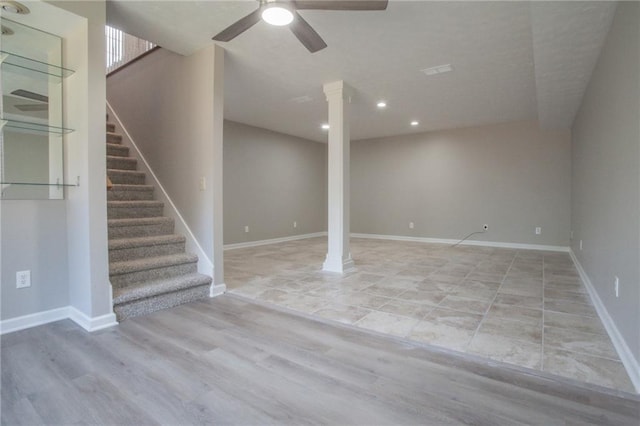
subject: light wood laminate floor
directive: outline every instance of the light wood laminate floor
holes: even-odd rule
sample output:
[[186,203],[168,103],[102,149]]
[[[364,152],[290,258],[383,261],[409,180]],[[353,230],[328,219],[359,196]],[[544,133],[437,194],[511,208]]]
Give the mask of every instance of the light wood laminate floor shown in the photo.
[[637,397],[589,389],[504,368],[496,368],[464,354],[458,356],[347,326],[330,325],[245,301],[229,294],[131,319],[109,329],[89,334],[67,320],[2,336],[2,425],[73,424],[145,425],[150,424],[231,424],[248,425],[281,424],[392,425],[409,424],[441,425],[458,424],[497,425],[638,425],[639,405]]
[[359,327],[521,366],[615,389],[634,392],[633,386],[593,306],[568,253],[469,246],[450,247],[446,245],[358,238],[351,239],[351,250],[358,272],[344,275],[320,272],[326,252],[326,237],[301,240],[225,251],[225,281],[231,293]]

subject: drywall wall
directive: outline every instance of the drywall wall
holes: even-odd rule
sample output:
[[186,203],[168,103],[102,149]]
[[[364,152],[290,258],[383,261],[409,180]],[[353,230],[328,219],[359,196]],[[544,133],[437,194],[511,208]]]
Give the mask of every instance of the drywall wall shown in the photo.
[[[574,253],[636,360],[640,362],[640,163],[640,4],[633,2],[620,2],[612,26],[573,125],[572,158],[572,226],[575,235],[571,245]],[[620,297],[616,298],[614,290],[614,275],[620,278]],[[584,245],[580,251],[580,239]]]
[[[149,164],[153,171],[209,258],[214,260],[214,193],[215,177],[222,172],[213,165],[221,165],[220,155],[215,157],[214,141],[217,129],[214,120],[222,114],[214,112],[216,103],[214,85],[214,69],[217,55],[213,45],[186,57],[176,54],[164,49],[157,50],[109,77],[107,81],[107,99]],[[204,179],[204,189],[201,189],[201,179]]]
[[[67,249],[66,206],[63,200],[2,200],[1,205],[1,272],[1,320],[8,319],[67,306],[69,302],[67,266]],[[16,289],[16,271],[31,270],[31,287]]]
[[[64,64],[77,72],[64,83],[65,117],[64,125],[76,131],[65,136],[65,180],[75,183],[80,177],[81,187],[66,190],[66,201],[2,201],[0,209],[2,226],[2,320],[13,318],[71,305],[84,327],[90,329],[97,325],[92,319],[100,317],[103,325],[113,323],[110,286],[108,276],[105,175],[106,169],[104,119],[105,114],[104,37],[105,11],[104,0],[88,2],[29,2],[31,13],[11,18],[63,37]],[[15,271],[24,269],[32,269],[32,288],[15,290]]]
[[[19,182],[42,183],[49,182],[49,136],[25,133],[3,129],[3,158],[4,164],[0,165],[3,182]],[[49,188],[45,186],[12,185],[8,186],[3,185],[2,192],[2,199],[19,199],[42,200],[49,199]]]
[[106,20],[105,3],[99,0],[90,2],[58,1],[52,3],[60,9],[72,13],[75,19],[66,27],[63,42],[63,59],[65,66],[76,71],[63,85],[63,96],[65,108],[64,126],[75,130],[65,137],[65,177],[67,182],[74,183],[79,181],[80,185],[67,191],[67,223],[68,265],[70,304],[85,322],[81,324],[84,328],[92,329],[116,322],[112,309],[108,262],[106,196],[106,152],[105,135],[106,93],[104,28]]
[[[253,241],[326,231],[327,221],[327,145],[267,130],[225,120],[224,130],[224,244]],[[245,226],[249,226],[249,232],[245,233]]]
[[[472,240],[541,245],[567,246],[569,237],[570,155],[570,135],[568,131],[542,131],[537,124],[524,122],[460,129],[352,142],[351,155],[351,224],[353,233],[362,233],[450,239],[460,239],[488,224],[490,229],[486,234],[473,236]],[[535,227],[542,227],[542,235],[535,235]],[[409,222],[414,222],[414,229],[409,229]]]

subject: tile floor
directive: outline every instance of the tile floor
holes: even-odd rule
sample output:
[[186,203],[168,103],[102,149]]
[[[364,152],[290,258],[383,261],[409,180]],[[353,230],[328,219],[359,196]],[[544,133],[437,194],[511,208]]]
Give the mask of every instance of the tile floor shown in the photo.
[[369,239],[352,239],[351,250],[358,271],[344,276],[320,271],[326,252],[326,238],[314,238],[283,243],[225,251],[225,280],[229,292],[352,325],[444,347],[620,390],[635,392],[616,352],[592,305],[568,254],[564,253],[466,246],[451,247],[444,245]]

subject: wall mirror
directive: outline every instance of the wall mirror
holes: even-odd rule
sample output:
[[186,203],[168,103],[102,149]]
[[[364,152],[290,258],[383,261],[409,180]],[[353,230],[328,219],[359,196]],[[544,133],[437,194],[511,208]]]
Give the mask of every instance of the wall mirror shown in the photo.
[[0,40],[0,80],[2,95],[0,110],[2,131],[0,138],[0,174],[2,199],[60,199],[64,198],[63,136],[72,130],[62,128],[63,120],[62,88],[63,80],[73,72],[62,67],[62,38],[7,19],[1,18],[2,34]]

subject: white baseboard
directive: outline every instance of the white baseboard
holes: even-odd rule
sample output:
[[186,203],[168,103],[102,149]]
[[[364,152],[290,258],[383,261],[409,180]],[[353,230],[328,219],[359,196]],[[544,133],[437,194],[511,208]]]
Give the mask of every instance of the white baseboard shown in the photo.
[[619,331],[599,296],[586,272],[572,250],[569,253],[579,273],[583,283],[600,318],[626,370],[637,393],[640,393],[640,364],[631,351],[624,338]]
[[69,318],[87,331],[92,332],[116,325],[118,324],[114,313],[107,314],[96,317],[89,317],[85,314],[74,307],[70,306],[69,308]]
[[88,331],[95,331],[118,324],[114,313],[91,318],[86,315],[75,308],[70,306],[59,308],[0,321],[0,335],[38,326],[65,319],[70,319]]
[[[461,242],[461,245],[480,246],[502,248],[534,250],[561,252],[569,252],[569,247],[561,246],[531,244],[511,243],[471,240]],[[351,238],[363,238],[402,241],[442,244],[447,244],[452,245],[458,243],[459,240],[451,239],[442,239],[422,237],[418,237],[357,233],[350,233]],[[324,232],[312,233],[272,239],[253,241],[240,243],[228,244],[224,246],[224,251],[235,249],[253,247],[278,243],[316,237],[327,236],[327,231]]]
[[0,321],[0,334],[4,334],[38,326],[57,321],[69,318],[69,311],[68,307],[63,307],[31,314]]
[[327,236],[327,232],[318,232],[316,233],[311,233],[278,238],[263,240],[253,241],[240,243],[236,243],[224,245],[224,251],[228,250],[260,246],[285,242],[316,237]]
[[[551,251],[558,252],[569,252],[569,247],[561,246],[531,244],[511,243],[472,240],[468,240],[459,244],[461,245],[478,246],[502,248]],[[351,233],[351,237],[356,238],[364,238],[390,240],[429,243],[454,245],[459,242],[459,240],[451,239],[444,239],[421,237],[399,236],[375,234]]]
[[166,191],[149,165],[141,151],[138,148],[135,142],[107,100],[107,108],[110,115],[112,116],[123,133],[123,141],[128,146],[132,147],[140,161],[139,164],[143,170],[152,179],[154,187],[158,189],[157,194],[161,200],[165,203],[171,216],[175,221],[176,231],[186,237],[187,251],[195,252],[198,256],[198,272],[206,275],[213,276],[214,265],[212,261],[207,255]]
[[223,284],[214,285],[213,283],[210,288],[210,293],[209,297],[213,298],[214,297],[224,294],[226,291],[226,286],[223,282]]

